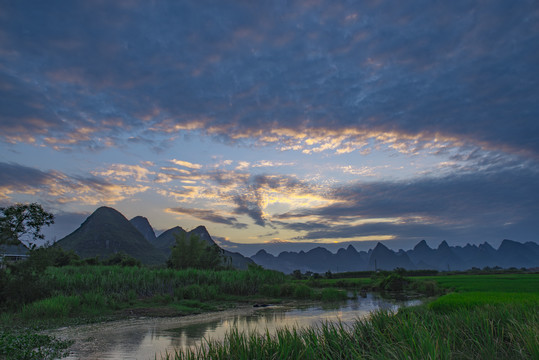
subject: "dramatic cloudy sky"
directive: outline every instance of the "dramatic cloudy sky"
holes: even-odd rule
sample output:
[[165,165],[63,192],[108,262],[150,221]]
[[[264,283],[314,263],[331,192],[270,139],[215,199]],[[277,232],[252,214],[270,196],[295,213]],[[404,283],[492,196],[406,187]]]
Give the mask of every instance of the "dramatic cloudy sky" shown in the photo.
[[445,239],[451,244],[489,242],[497,245],[504,237],[520,241],[539,241],[539,3],[535,1],[263,1],[44,1],[0,0],[0,203],[38,202],[57,216],[57,225],[47,233],[50,239],[60,238],[78,227],[84,218],[101,205],[112,206],[129,218],[143,214],[158,231],[177,225],[189,229],[203,223],[223,245],[278,242],[325,243],[380,240],[406,247],[424,239],[435,245]]

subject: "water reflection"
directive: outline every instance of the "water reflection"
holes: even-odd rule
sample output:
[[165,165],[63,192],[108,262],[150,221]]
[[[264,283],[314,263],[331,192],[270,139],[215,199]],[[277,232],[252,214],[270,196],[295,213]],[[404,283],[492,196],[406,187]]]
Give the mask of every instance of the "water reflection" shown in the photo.
[[350,324],[359,317],[363,317],[375,309],[397,310],[401,306],[417,305],[420,301],[400,301],[384,299],[374,294],[368,294],[366,298],[331,304],[307,304],[293,308],[276,306],[267,308],[247,309],[237,313],[226,312],[192,318],[157,319],[146,318],[68,328],[57,330],[55,335],[76,340],[69,359],[153,359],[156,354],[174,353],[175,349],[200,345],[203,338],[222,340],[229,329],[234,328],[244,332],[274,333],[278,328],[296,326],[300,327],[315,326],[327,321],[341,322],[345,324]]

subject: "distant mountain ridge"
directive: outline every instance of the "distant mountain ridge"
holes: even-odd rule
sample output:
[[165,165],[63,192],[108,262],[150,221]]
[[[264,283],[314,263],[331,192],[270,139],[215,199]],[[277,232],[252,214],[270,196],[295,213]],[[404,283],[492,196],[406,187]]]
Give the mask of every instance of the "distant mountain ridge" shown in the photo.
[[[156,238],[153,228],[146,217],[137,216],[128,221],[119,211],[109,207],[100,207],[85,220],[78,229],[54,244],[68,250],[73,250],[83,258],[98,256],[104,258],[118,252],[122,252],[139,260],[144,263],[153,265],[164,264],[170,255],[175,242],[175,235],[185,233],[189,236],[195,234],[210,245],[216,245],[205,227],[200,226],[188,232],[178,226],[164,232]],[[246,269],[254,261],[240,254],[223,250],[225,262],[239,269]]]
[[429,247],[425,240],[420,241],[413,249],[407,251],[401,250],[393,251],[380,242],[373,249],[358,252],[352,245],[338,250],[335,254],[322,247],[318,247],[305,252],[282,252],[277,256],[269,254],[265,250],[261,250],[250,258],[258,264],[266,268],[289,273],[297,269],[304,272],[309,271],[319,273],[323,273],[327,271],[338,272],[374,270],[391,270],[398,267],[410,270],[417,269],[452,270],[466,270],[475,267],[481,268],[498,266],[504,268],[514,267],[519,268],[523,267],[528,268],[539,267],[539,245],[534,242],[520,243],[512,240],[504,239],[497,250],[486,242],[480,245],[450,246],[445,240],[435,249]]

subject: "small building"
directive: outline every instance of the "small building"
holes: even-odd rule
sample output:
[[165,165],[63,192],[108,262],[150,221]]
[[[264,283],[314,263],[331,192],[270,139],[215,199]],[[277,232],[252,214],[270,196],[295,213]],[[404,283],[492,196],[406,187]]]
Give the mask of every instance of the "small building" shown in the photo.
[[22,244],[17,246],[13,245],[5,246],[0,246],[0,268],[4,268],[6,263],[11,262],[15,262],[23,260],[29,257],[28,248]]

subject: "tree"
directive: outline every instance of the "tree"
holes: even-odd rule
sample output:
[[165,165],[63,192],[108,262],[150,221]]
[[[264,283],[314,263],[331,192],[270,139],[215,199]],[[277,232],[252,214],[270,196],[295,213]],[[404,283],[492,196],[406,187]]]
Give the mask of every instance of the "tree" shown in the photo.
[[44,235],[41,233],[41,229],[44,225],[48,226],[54,223],[54,215],[43,210],[42,206],[36,203],[26,204],[17,204],[7,207],[0,208],[0,245],[18,245],[21,241],[23,236],[28,235],[24,240],[35,246],[34,242],[39,239],[44,239]]
[[171,255],[167,263],[169,267],[177,269],[195,268],[198,269],[216,269],[220,267],[222,263],[222,250],[216,245],[208,245],[204,240],[200,240],[199,236],[192,234],[187,238],[186,233],[183,233],[175,236],[177,241],[172,249]]

